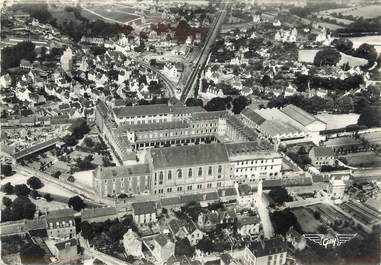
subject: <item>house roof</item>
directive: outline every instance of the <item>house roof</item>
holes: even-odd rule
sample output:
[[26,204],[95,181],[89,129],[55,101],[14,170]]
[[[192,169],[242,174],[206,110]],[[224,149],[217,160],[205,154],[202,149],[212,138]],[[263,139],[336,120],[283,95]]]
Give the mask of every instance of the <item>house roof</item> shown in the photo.
[[231,196],[236,196],[237,194],[236,189],[232,187],[227,187],[229,188],[223,188],[218,190],[218,194],[220,197]]
[[182,121],[172,121],[174,122],[170,122],[150,123],[144,124],[124,125],[120,126],[117,130],[117,132],[129,131],[138,132],[149,131],[160,130],[175,129],[188,128],[189,126],[188,122]]
[[117,211],[115,207],[98,207],[96,208],[87,208],[82,210],[81,217],[83,219],[87,219],[105,216],[116,215],[117,213]]
[[238,219],[238,226],[241,227],[248,225],[256,224],[260,223],[260,221],[258,217],[254,216],[245,216],[245,217]]
[[256,241],[249,245],[249,249],[253,252],[254,256],[259,257],[260,257],[277,254],[285,252],[287,252],[287,245],[285,241],[281,236],[270,239],[266,239],[260,242]]
[[77,246],[77,240],[74,238],[71,239],[57,243],[55,245],[58,250],[62,250],[66,248],[68,246],[72,247]]
[[148,164],[138,164],[134,165],[119,166],[111,167],[98,167],[96,171],[95,176],[96,178],[105,179],[123,178],[133,176],[138,176],[147,175],[151,172],[150,171]]
[[134,210],[134,215],[138,215],[155,213],[156,211],[156,202],[154,201],[149,201],[147,202],[137,202],[132,204],[133,212]]
[[225,163],[229,161],[226,150],[224,144],[209,144],[207,145],[179,146],[149,150],[153,160],[153,165],[154,169],[168,168],[175,167],[183,167],[196,165],[209,164]]
[[159,245],[163,247],[164,246],[167,244],[168,240],[165,236],[161,235],[159,235],[154,238],[154,239]]
[[316,146],[318,147],[313,147],[311,151],[314,153],[315,157],[333,157],[334,155],[334,151],[332,147],[320,146]]

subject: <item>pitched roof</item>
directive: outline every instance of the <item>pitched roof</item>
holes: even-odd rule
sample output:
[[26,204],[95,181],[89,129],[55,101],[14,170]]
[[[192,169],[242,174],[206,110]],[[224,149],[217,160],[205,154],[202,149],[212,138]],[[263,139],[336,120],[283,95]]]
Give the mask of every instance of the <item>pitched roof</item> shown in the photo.
[[67,246],[74,247],[72,246],[77,246],[77,240],[74,238],[71,239],[57,243],[55,245],[58,250],[62,250],[66,248]]
[[154,238],[154,239],[159,245],[163,247],[164,246],[167,244],[168,240],[165,236],[161,235],[159,235]]
[[87,219],[104,216],[115,215],[117,214],[117,211],[115,207],[98,207],[96,208],[87,208],[82,210],[81,217],[83,219]]
[[249,248],[253,253],[256,257],[260,257],[287,252],[287,245],[285,241],[281,236],[270,239],[266,239],[260,242],[256,241],[255,241],[251,244],[250,244]]
[[300,108],[292,104],[291,104],[281,109],[281,111],[293,119],[297,121],[304,126],[306,126],[316,121],[318,121],[319,120],[309,113],[308,113]]
[[156,202],[154,201],[150,201],[146,202],[140,202],[132,203],[132,207],[134,212],[134,215],[140,215],[144,214],[155,213],[156,211]]
[[148,164],[138,164],[134,165],[119,166],[111,167],[98,167],[95,174],[96,178],[105,179],[123,178],[133,176],[139,176],[146,175],[150,173],[150,170]]
[[312,148],[312,152],[314,153],[315,157],[333,157],[334,155],[334,151],[332,147],[321,146],[317,146]]
[[260,223],[260,221],[258,217],[254,216],[248,216],[238,219],[238,226],[241,227],[248,225],[255,224],[256,224]]
[[256,124],[261,125],[266,119],[262,117],[262,116],[255,112],[251,109],[249,108],[245,108],[242,112],[241,114],[246,117],[252,121]]
[[176,114],[181,114],[199,112],[205,112],[204,108],[197,106],[193,107],[179,106],[169,106],[165,104],[154,104],[152,105],[139,105],[113,108],[114,113],[118,117],[132,117],[137,116],[156,115],[173,113]]
[[225,163],[229,161],[226,150],[224,144],[209,144],[205,145],[183,146],[172,147],[156,149],[151,149],[149,150],[153,160],[153,165],[154,169],[158,169],[172,167],[183,167],[195,165],[210,164]]

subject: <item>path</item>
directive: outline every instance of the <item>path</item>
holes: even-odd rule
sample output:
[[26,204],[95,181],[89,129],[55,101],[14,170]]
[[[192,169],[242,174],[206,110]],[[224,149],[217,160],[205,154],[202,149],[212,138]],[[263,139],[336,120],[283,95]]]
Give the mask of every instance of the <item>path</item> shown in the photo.
[[262,194],[262,197],[257,196],[259,197],[256,198],[256,205],[258,213],[260,217],[261,222],[263,227],[264,235],[265,238],[269,239],[274,235],[274,231],[270,218],[268,207],[268,203],[266,199],[265,199]]

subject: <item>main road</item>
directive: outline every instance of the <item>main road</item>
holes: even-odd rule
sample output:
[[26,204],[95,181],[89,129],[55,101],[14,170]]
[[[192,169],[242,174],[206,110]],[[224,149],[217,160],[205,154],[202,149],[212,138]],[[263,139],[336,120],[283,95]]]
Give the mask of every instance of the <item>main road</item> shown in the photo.
[[210,28],[207,35],[204,45],[200,50],[199,54],[196,60],[192,71],[182,91],[180,98],[181,101],[184,102],[186,101],[198,80],[199,73],[202,71],[207,60],[210,52],[211,47],[215,41],[216,37],[226,16],[227,11],[226,10],[228,6],[228,2],[226,2],[224,8],[219,11]]

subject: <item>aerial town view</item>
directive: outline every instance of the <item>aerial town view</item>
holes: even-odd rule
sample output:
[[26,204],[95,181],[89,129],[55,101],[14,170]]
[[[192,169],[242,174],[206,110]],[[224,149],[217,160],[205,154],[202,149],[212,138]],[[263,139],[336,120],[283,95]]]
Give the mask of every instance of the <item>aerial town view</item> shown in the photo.
[[1,0],[0,146],[0,185],[1,217],[0,230],[1,264],[120,265],[381,265],[381,0],[15,0]]

